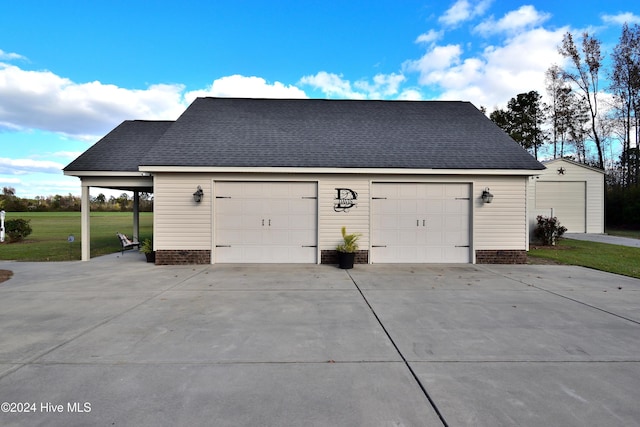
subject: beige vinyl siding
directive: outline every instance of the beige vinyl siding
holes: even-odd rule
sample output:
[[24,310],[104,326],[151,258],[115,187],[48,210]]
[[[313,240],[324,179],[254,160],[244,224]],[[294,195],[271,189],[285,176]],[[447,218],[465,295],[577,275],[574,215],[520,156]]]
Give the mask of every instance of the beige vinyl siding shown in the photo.
[[[526,200],[527,182],[527,177],[492,177],[490,178],[479,178],[476,182],[474,187],[475,241],[474,250],[528,250],[527,219],[527,204]],[[487,186],[494,197],[492,203],[488,204],[483,203],[481,196],[482,192]]]
[[[205,174],[157,174],[154,179],[154,245],[156,250],[204,250],[211,249],[212,234],[212,199],[211,178]],[[204,193],[204,197],[201,203],[195,203],[192,196],[198,185],[202,187]]]
[[[369,179],[358,179],[351,176],[333,176],[329,177],[319,177],[319,250],[332,250],[342,241],[341,232],[342,225],[346,227],[348,233],[360,233],[361,237],[359,243],[360,249],[369,249],[370,183]],[[346,211],[336,212],[334,208],[337,195],[337,188],[347,188],[357,193],[357,205]]]
[[[471,185],[471,214],[470,234],[471,253],[479,249],[507,249],[523,250],[528,249],[526,196],[528,176],[414,175],[374,175],[370,174],[356,175],[307,174],[195,173],[157,173],[154,178],[155,191],[154,242],[156,249],[174,249],[183,250],[212,249],[214,223],[215,181],[305,181],[318,183],[318,251],[334,249],[341,239],[340,228],[345,225],[349,232],[361,233],[360,248],[370,250],[370,220],[371,216],[370,197],[371,186],[377,182],[418,183],[465,183]],[[346,212],[334,211],[338,188],[347,188],[358,193],[357,204]],[[202,186],[205,196],[201,204],[193,203],[192,194],[198,185]],[[489,187],[494,196],[493,203],[483,204],[480,197],[485,187]]]
[[[582,196],[585,197],[585,213],[586,217],[584,221],[586,233],[604,233],[604,174],[598,170],[561,159],[556,160],[546,163],[547,169],[541,172],[540,176],[530,178],[529,183],[529,197],[530,211],[529,224],[530,230],[532,233],[536,223],[536,215],[550,215],[550,209],[536,209],[536,182],[556,182],[560,183],[569,182],[585,182],[585,191]],[[565,171],[562,175],[558,173],[558,169],[562,167]]]

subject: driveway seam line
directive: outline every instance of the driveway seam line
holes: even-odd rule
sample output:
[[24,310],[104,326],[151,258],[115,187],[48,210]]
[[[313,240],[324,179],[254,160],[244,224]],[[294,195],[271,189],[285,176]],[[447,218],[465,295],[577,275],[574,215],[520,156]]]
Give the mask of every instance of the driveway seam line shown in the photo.
[[355,280],[351,275],[349,271],[345,270],[348,276],[351,280],[378,323],[402,360],[404,364],[420,388],[438,417],[442,423],[444,427],[449,427],[447,422],[435,402],[431,397],[415,372],[410,365],[408,361],[399,348],[384,325]]
[[527,283],[526,281],[505,275],[505,274],[488,269],[485,269],[501,276],[511,280],[534,288],[577,303],[594,309],[613,316],[630,322],[635,324],[640,325],[640,322],[607,310],[593,305],[570,297],[544,288],[539,286],[532,283]]

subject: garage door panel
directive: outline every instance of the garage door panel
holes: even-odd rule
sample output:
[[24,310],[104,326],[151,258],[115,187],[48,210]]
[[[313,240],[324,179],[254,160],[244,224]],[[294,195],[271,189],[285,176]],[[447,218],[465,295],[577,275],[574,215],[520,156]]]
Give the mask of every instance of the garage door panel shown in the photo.
[[470,262],[470,184],[416,183],[374,183],[372,187],[373,200],[372,211],[372,261],[401,263],[420,262]]
[[393,235],[388,241],[398,240],[408,245],[415,245],[419,243],[419,236],[413,228],[408,230],[399,230],[396,235]]
[[[446,201],[444,200],[430,199],[429,203],[425,203],[426,210],[421,211],[426,213],[429,214],[436,214],[440,215],[441,214],[445,211]],[[428,197],[432,197],[434,196],[430,196]]]
[[400,203],[396,200],[382,199],[378,199],[374,201],[376,202],[377,213],[381,215],[389,214],[396,215],[399,210]]
[[227,225],[227,228],[237,229],[241,229],[243,226],[243,218],[235,215],[219,214],[218,213],[217,219]]
[[317,183],[310,182],[216,182],[215,228],[216,262],[251,263],[271,263],[280,262],[315,263],[317,255]]
[[444,240],[443,235],[441,231],[426,231],[428,232],[424,233],[426,236],[426,244],[430,245],[431,246],[439,246],[443,244]]

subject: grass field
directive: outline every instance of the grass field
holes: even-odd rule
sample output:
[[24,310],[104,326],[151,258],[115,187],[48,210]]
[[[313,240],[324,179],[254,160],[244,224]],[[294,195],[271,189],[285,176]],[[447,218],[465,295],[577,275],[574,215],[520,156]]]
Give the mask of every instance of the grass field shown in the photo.
[[633,277],[640,278],[640,248],[629,247],[593,242],[583,241],[568,239],[561,239],[559,243],[556,247],[546,247],[532,248],[529,252],[530,257],[547,259],[563,264],[582,266],[604,271]]
[[[38,261],[54,261],[77,260],[81,259],[81,229],[79,212],[22,212],[18,213],[7,213],[6,220],[20,218],[29,220],[33,231],[25,241],[17,243],[6,243],[0,244],[0,259],[5,260]],[[112,253],[120,250],[120,244],[115,232],[122,232],[131,238],[133,227],[133,214],[129,212],[92,212],[90,217],[91,231],[91,257]],[[152,237],[153,213],[144,212],[140,214],[140,240]],[[74,235],[75,241],[69,244],[68,240],[69,235]]]

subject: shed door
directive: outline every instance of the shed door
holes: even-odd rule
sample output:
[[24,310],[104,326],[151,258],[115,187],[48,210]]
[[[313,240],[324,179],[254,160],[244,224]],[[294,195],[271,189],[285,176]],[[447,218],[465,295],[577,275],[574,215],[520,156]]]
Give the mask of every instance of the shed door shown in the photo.
[[215,261],[219,263],[315,263],[317,256],[317,183],[301,182],[215,182]]
[[372,190],[372,262],[384,263],[471,263],[470,248],[470,184],[410,183],[373,183]]
[[569,232],[578,233],[582,233],[586,232],[586,184],[584,181],[578,182],[561,182],[539,181],[536,184],[536,212],[548,210],[545,216],[549,216],[553,208],[553,215],[557,217],[561,225],[566,227]]

